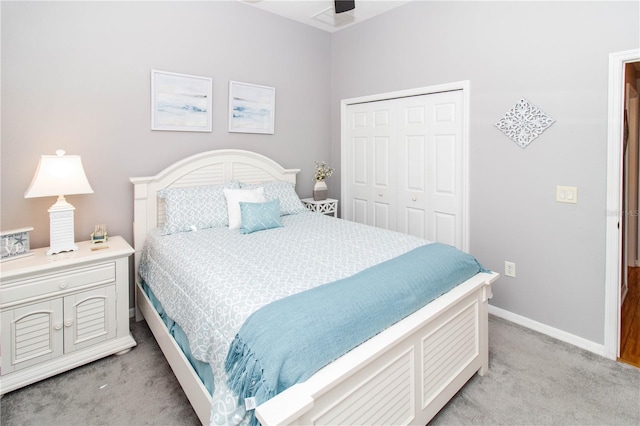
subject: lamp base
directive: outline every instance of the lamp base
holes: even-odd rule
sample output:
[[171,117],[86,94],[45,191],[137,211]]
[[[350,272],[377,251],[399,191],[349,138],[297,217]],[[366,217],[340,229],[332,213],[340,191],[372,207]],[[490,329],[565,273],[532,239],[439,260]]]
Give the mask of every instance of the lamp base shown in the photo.
[[74,212],[75,208],[65,200],[63,196],[60,196],[55,204],[48,210],[50,218],[50,247],[46,254],[51,255],[68,251],[77,251],[79,247],[75,244],[74,233]]

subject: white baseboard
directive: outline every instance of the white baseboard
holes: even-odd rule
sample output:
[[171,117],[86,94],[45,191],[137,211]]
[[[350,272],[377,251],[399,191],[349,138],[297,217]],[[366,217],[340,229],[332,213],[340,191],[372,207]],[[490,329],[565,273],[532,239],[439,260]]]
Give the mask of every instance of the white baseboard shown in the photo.
[[135,315],[135,308],[130,308],[129,311],[129,318],[133,318]]
[[494,306],[489,305],[489,313],[496,316],[541,333],[547,335],[556,339],[604,357],[605,353],[604,344],[599,344],[544,324]]

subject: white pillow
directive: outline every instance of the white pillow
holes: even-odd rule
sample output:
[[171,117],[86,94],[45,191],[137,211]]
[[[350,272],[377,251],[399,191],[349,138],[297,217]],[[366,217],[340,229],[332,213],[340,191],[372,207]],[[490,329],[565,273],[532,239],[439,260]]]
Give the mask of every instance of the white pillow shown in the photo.
[[242,223],[241,218],[240,202],[261,203],[267,201],[264,196],[264,188],[260,187],[252,190],[234,189],[229,189],[225,188],[223,191],[227,202],[228,213],[229,229],[239,229]]

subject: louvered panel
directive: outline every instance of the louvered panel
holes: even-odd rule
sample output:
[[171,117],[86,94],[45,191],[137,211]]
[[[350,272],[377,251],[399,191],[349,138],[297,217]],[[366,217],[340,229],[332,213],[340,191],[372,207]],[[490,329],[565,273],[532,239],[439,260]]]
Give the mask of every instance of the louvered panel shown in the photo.
[[14,358],[16,363],[21,362],[51,352],[51,331],[52,329],[50,313],[42,312],[38,312],[16,321],[14,330],[15,336]]
[[[475,323],[469,324],[468,312],[464,309],[460,314],[453,317],[446,323],[428,337],[428,343],[423,341],[423,347],[428,344],[430,346],[422,354],[426,364],[431,356],[434,359],[445,359],[452,356],[451,350],[453,346],[453,349],[459,348],[459,342],[464,339],[469,337],[467,333],[470,331],[475,333]],[[425,377],[433,377],[442,371],[442,365],[436,363],[429,368],[424,370]],[[450,343],[452,339],[456,341],[455,347]],[[470,324],[473,328],[469,329]]]
[[[383,370],[383,376],[378,380],[371,380],[368,392],[358,398],[352,397],[355,402],[348,407],[349,411],[355,406],[359,406],[362,411],[367,413],[367,416],[351,414],[343,414],[342,418],[350,424],[369,424],[374,418],[389,417],[389,408],[398,405],[402,406],[401,402],[407,399],[412,394],[403,387],[407,385],[405,380],[393,380],[394,375],[398,375],[403,376],[408,374],[408,364],[404,363],[395,363]],[[385,391],[382,397],[386,397],[384,405],[380,405],[378,400],[370,397],[371,390],[384,387]]]
[[116,336],[116,294],[115,286],[108,286],[65,297],[65,331],[64,335],[65,343],[65,352],[81,349],[109,339]]
[[62,335],[62,300],[56,299],[33,303],[6,310],[0,313],[0,337],[2,341],[1,372],[5,374],[24,369],[59,356],[63,354]]
[[352,392],[329,409],[319,417],[315,419],[314,424],[346,425],[359,424],[407,424],[413,418],[414,406],[414,356],[413,350],[409,350],[393,361],[382,367],[379,373],[354,388]]
[[214,165],[203,167],[190,172],[190,173],[178,179],[173,184],[172,182],[171,187],[181,187],[200,186],[224,183],[224,171],[223,164],[214,164]]
[[466,366],[478,355],[479,347],[477,332],[478,328],[477,319],[477,301],[476,301],[444,323],[424,339],[422,344],[423,356],[423,407],[427,406],[450,381],[456,371],[462,370]]
[[165,204],[163,199],[158,198],[157,201],[157,223],[158,227],[162,227],[164,224],[165,217],[165,213],[166,209],[165,208]]
[[106,297],[95,297],[86,300],[77,305],[76,312],[76,326],[77,328],[76,343],[103,335],[106,333],[107,318],[106,313],[107,306],[106,301]]
[[257,168],[253,165],[250,165],[242,163],[233,163],[233,179],[246,183],[254,183],[266,181],[271,181],[275,178],[264,170]]

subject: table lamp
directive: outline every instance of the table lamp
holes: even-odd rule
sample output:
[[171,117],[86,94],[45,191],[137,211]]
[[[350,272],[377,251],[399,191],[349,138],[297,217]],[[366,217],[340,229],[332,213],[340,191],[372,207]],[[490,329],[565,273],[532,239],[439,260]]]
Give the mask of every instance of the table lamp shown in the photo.
[[48,209],[50,220],[50,247],[46,254],[51,255],[66,251],[74,251],[78,250],[74,237],[74,207],[65,200],[65,195],[94,193],[87,179],[83,168],[80,156],[76,155],[65,155],[65,150],[57,150],[55,155],[42,155],[32,181],[25,194],[25,198],[31,198],[53,196],[58,196],[57,202]]

